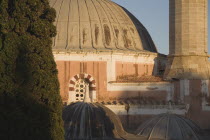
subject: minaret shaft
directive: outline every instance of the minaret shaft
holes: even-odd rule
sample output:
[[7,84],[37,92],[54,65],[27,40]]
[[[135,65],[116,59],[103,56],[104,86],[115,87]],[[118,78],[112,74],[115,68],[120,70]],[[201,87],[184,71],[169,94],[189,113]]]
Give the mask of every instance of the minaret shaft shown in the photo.
[[169,51],[168,62],[164,77],[169,80],[172,79],[209,79],[209,67],[207,47],[208,46],[207,42],[208,38],[207,28],[208,6],[208,0],[169,0],[170,6],[170,32],[169,47]]

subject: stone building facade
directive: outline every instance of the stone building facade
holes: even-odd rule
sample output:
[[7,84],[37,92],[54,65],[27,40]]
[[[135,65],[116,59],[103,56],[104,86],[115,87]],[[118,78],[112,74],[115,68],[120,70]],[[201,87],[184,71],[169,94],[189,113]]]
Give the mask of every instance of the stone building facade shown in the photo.
[[88,96],[92,102],[99,102],[105,105],[119,115],[125,127],[134,130],[145,120],[157,114],[169,112],[186,116],[194,120],[203,128],[210,128],[210,121],[206,118],[210,117],[209,94],[209,69],[207,47],[207,0],[170,0],[170,52],[168,56],[158,53],[155,45],[146,29],[129,11],[109,0],[50,0],[51,6],[57,10],[57,16],[55,24],[57,28],[57,35],[53,40],[53,52],[58,70],[58,76],[60,83],[60,91],[64,104],[69,104],[73,102],[82,101]]

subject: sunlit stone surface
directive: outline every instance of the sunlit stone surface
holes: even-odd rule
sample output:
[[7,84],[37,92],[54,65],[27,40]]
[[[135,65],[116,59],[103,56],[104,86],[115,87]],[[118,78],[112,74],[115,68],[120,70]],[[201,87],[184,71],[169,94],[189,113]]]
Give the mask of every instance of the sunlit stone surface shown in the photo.
[[83,52],[92,51],[102,51],[109,52],[114,50],[119,51],[136,51],[140,52],[144,50],[146,51],[157,52],[156,48],[149,34],[145,28],[133,15],[123,8],[113,2],[109,0],[50,0],[51,6],[57,10],[57,16],[55,24],[57,28],[57,35],[53,41],[53,50],[56,51],[72,52],[73,51],[85,51]]

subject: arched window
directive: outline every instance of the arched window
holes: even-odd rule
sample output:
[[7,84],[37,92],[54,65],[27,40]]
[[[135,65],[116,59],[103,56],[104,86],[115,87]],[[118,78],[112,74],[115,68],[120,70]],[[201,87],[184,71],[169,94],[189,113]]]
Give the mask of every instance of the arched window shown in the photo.
[[95,102],[96,100],[96,86],[94,78],[91,75],[87,74],[79,74],[75,75],[75,76],[71,78],[69,86],[69,97],[68,104],[72,102],[83,101],[84,101],[86,95],[88,94],[88,96],[92,102]]
[[86,91],[86,87],[90,85],[84,80],[86,79],[78,79],[80,80],[76,81],[74,88],[75,89],[75,93],[76,101],[83,101],[85,96]]

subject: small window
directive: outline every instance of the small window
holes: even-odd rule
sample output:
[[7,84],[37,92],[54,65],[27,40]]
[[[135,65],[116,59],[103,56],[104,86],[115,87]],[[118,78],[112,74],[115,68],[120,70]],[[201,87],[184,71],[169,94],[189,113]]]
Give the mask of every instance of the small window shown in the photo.
[[76,81],[75,88],[75,92],[76,100],[79,101],[83,101],[84,100],[85,88],[87,84],[85,80],[83,79],[78,79],[80,80]]

